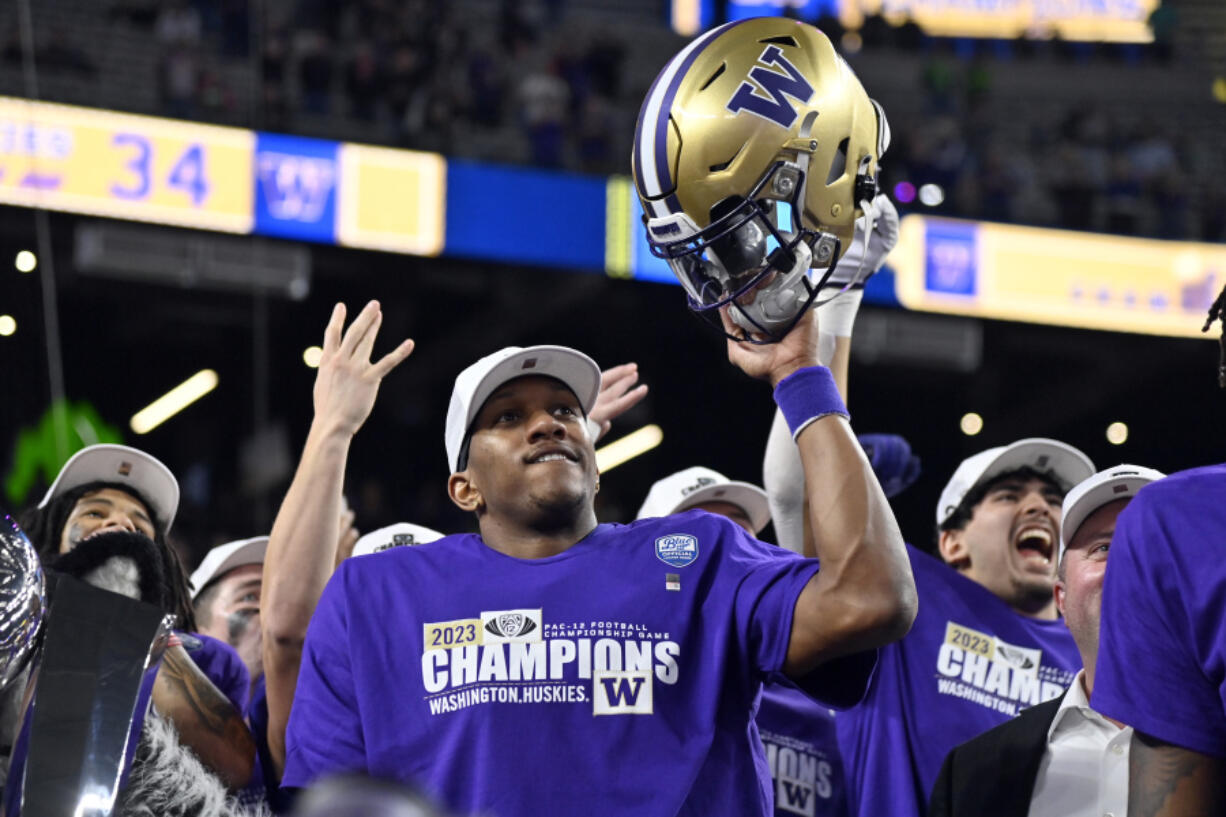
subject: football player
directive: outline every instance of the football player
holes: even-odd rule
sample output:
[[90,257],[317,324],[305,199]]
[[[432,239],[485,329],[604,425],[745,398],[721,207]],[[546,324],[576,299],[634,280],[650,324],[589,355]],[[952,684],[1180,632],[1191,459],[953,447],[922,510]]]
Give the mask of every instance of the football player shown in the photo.
[[813,694],[843,705],[859,698],[873,666],[873,649],[904,634],[914,615],[914,590],[897,525],[850,427],[829,371],[816,365],[816,315],[811,313],[777,345],[728,342],[729,359],[749,375],[770,381],[801,448],[821,565],[759,542],[729,520],[695,511],[620,526],[595,523],[594,499],[598,486],[593,441],[585,423],[600,388],[600,370],[588,357],[565,347],[508,348],[481,359],[460,374],[454,389],[445,432],[451,501],[476,515],[480,533],[448,537],[414,548],[397,548],[342,564],[320,599],[308,636],[287,737],[286,786],[304,786],[332,770],[356,770],[422,784],[454,811],[509,817],[544,813],[768,815],[771,785],[750,718],[763,680],[783,673]]

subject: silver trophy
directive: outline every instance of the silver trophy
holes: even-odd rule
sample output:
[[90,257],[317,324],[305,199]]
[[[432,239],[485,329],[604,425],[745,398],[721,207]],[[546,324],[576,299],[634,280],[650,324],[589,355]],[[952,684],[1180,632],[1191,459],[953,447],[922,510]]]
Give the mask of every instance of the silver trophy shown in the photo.
[[5,707],[3,745],[12,747],[3,799],[4,817],[102,817],[111,815],[131,765],[172,621],[155,606],[93,587],[69,576],[45,576],[31,543],[8,515],[0,524],[0,699],[17,705]]

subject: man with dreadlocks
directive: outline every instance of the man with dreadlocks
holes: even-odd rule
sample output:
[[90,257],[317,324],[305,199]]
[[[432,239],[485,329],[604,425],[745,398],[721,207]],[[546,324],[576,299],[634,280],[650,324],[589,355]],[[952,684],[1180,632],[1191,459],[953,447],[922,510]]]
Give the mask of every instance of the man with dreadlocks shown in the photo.
[[191,634],[196,625],[185,573],[175,552],[165,540],[179,503],[178,481],[163,463],[143,451],[120,445],[93,445],[79,451],[67,461],[38,505],[23,514],[22,524],[46,568],[71,575],[97,586],[149,602],[176,617],[176,634],[165,654],[153,691],[153,707],[174,725],[182,741],[230,787],[242,787],[251,778],[255,747],[241,715],[250,681],[241,660],[231,648],[215,639]]
[[[1112,566],[1104,581],[1098,675],[1091,697],[1093,708],[1134,728],[1130,749],[1129,816],[1158,817],[1226,814],[1226,592],[1226,464],[1181,471],[1144,487],[1118,517],[1111,545]],[[1218,368],[1219,385],[1226,389],[1226,288],[1212,305],[1204,329],[1223,319],[1222,353]]]

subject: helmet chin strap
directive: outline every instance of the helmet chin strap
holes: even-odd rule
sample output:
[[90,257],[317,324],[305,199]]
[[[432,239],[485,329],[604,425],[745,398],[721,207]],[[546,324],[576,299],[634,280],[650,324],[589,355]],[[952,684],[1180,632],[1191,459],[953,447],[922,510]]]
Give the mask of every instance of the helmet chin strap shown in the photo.
[[865,221],[865,228],[862,233],[860,244],[860,260],[850,285],[853,286],[862,282],[864,278],[865,263],[869,255],[869,240],[874,230],[877,213],[873,201],[863,199],[859,202]]

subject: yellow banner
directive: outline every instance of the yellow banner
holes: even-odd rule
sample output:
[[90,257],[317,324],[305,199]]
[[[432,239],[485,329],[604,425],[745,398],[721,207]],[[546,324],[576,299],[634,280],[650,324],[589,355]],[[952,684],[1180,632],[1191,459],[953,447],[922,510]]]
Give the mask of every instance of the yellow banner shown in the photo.
[[927,34],[938,36],[1013,39],[1021,37],[1047,38],[1058,36],[1064,40],[1148,43],[1154,40],[1147,22],[1150,14],[1160,5],[1160,0],[842,0],[840,18],[845,25],[856,28],[862,25],[866,16],[879,14],[896,26],[912,20]]
[[1145,239],[908,215],[902,220],[899,243],[889,257],[899,301],[909,309],[1093,329],[1182,337],[1209,337],[1200,332],[1207,310],[1226,281],[1226,246]]
[[250,232],[253,222],[252,159],[255,135],[250,131],[0,97],[0,202],[18,205],[240,233]]
[[342,245],[429,256],[438,255],[443,249],[445,231],[446,162],[442,155],[345,143],[339,147],[340,176],[343,181],[338,190],[337,241]]

